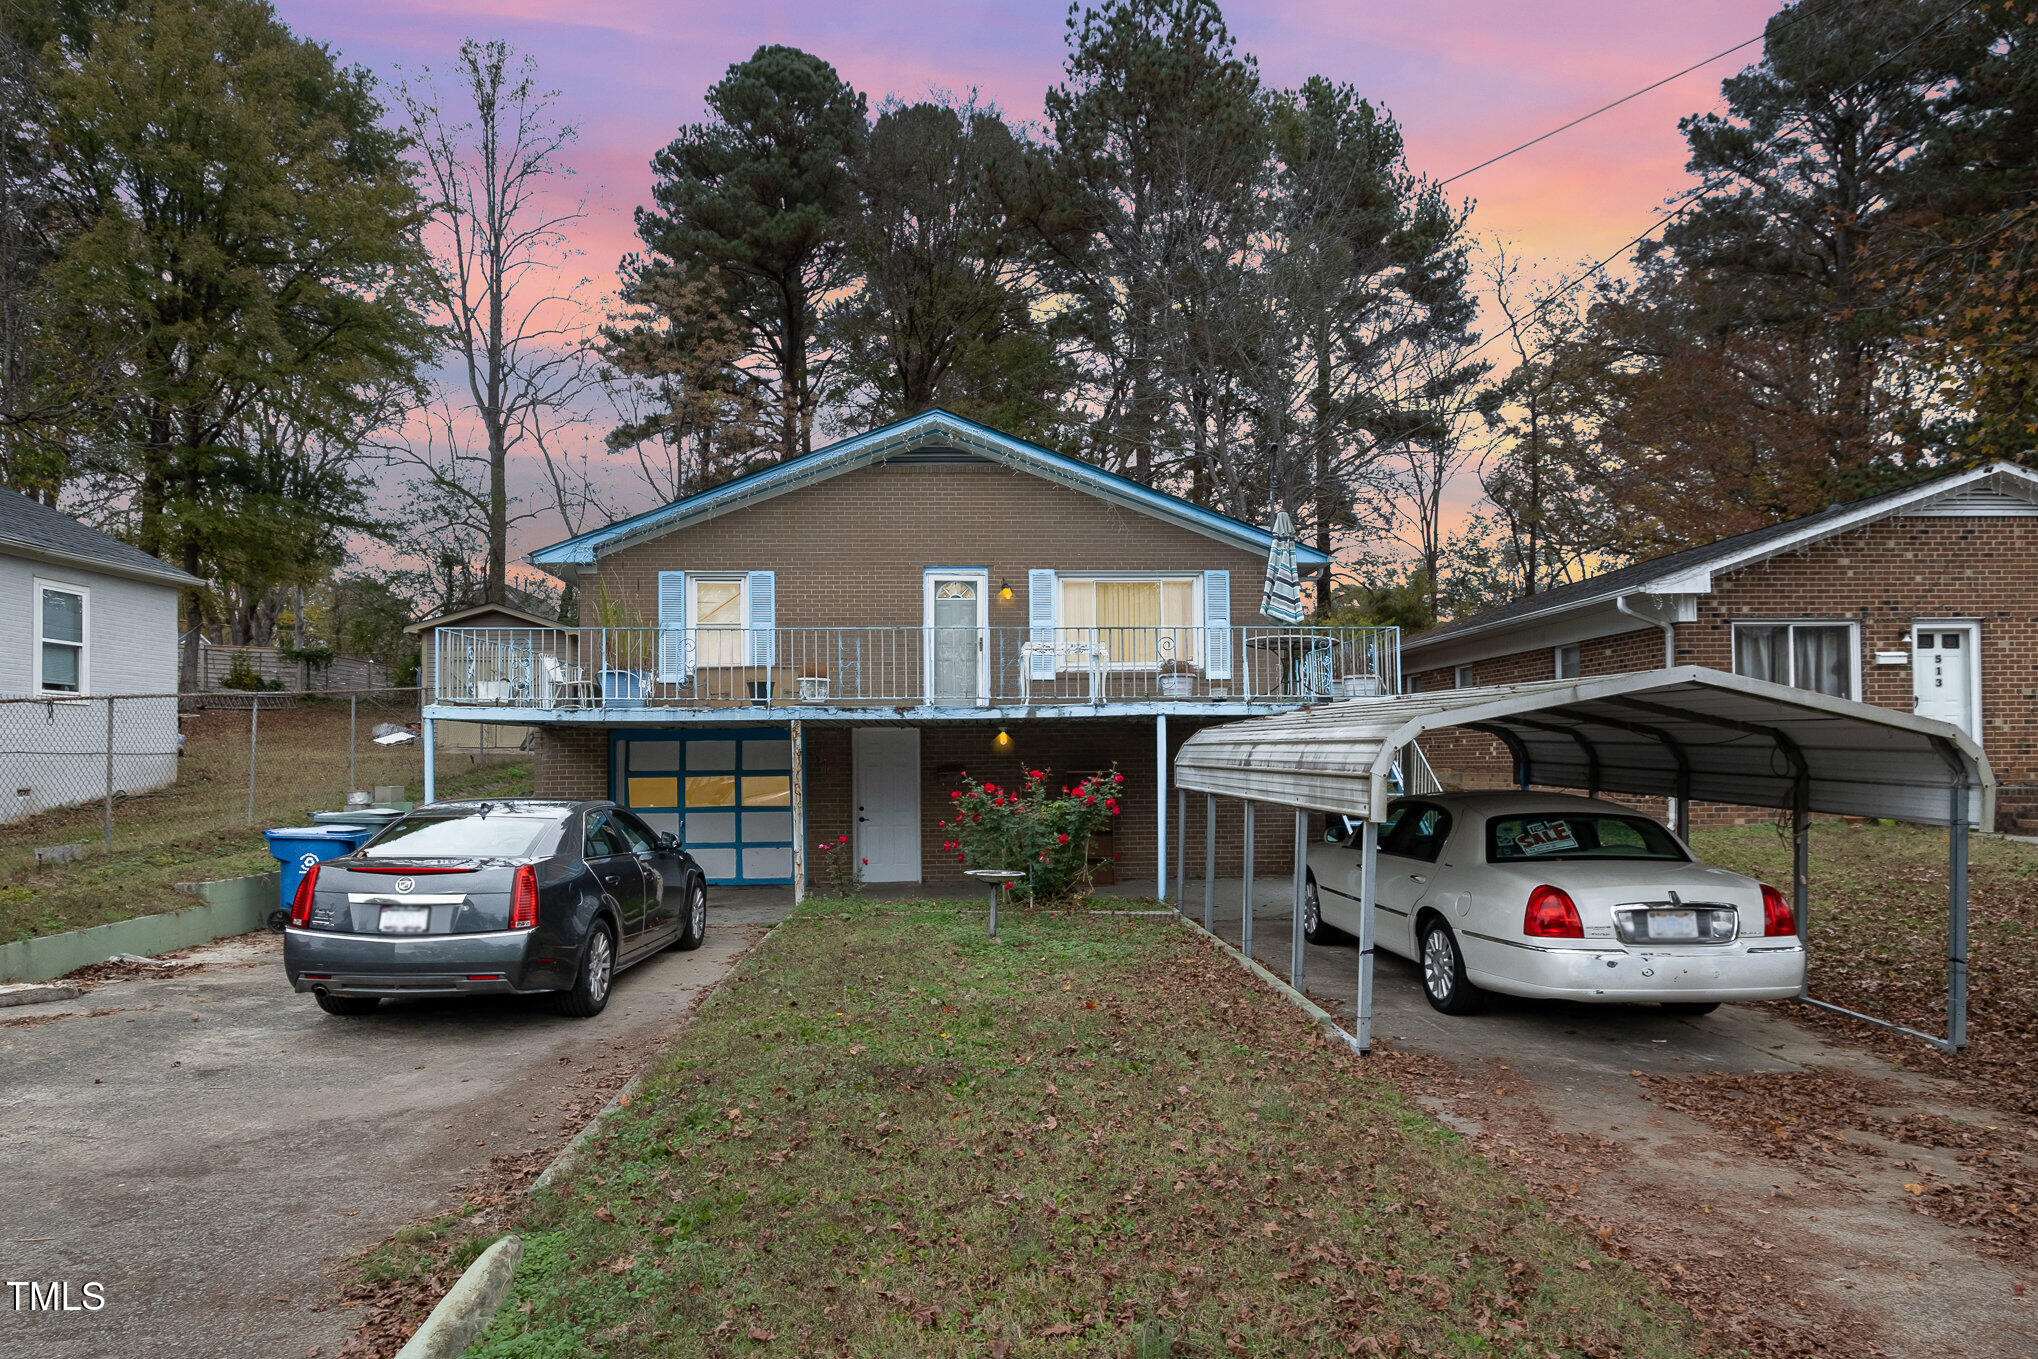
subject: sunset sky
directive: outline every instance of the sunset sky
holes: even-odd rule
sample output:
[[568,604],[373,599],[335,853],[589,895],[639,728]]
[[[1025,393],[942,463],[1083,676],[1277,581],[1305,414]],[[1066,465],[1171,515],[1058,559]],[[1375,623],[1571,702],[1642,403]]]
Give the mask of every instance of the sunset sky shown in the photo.
[[[561,114],[581,130],[572,158],[591,211],[578,232],[578,266],[597,294],[612,287],[616,261],[633,246],[630,209],[649,198],[649,157],[680,125],[704,117],[703,92],[729,66],[766,42],[795,45],[823,57],[870,99],[976,88],[1015,119],[1040,120],[1044,92],[1062,76],[1067,8],[1056,0],[1012,0],[999,4],[842,0],[740,4],[650,3],[632,0],[277,0],[285,22],[392,81],[424,65],[443,65],[464,37],[502,38],[537,57],[544,83],[559,89]],[[1540,0],[1378,0],[1365,4],[1308,4],[1293,0],[1227,0],[1224,10],[1241,51],[1257,56],[1264,81],[1285,88],[1317,73],[1347,84],[1392,110],[1405,128],[1410,163],[1440,179],[1757,34],[1777,5],[1769,0]],[[1558,276],[1613,250],[1649,224],[1665,200],[1687,187],[1678,117],[1717,107],[1720,79],[1755,60],[1758,44],[1451,186],[1477,201],[1472,226]],[[554,516],[523,532],[517,554],[559,536]]]

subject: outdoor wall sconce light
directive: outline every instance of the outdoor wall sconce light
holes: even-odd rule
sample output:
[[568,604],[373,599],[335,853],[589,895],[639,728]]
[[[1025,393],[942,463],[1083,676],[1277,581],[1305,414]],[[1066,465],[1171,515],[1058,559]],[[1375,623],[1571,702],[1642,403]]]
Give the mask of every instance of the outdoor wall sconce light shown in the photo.
[[1011,744],[1011,738],[1006,730],[1001,729],[997,734],[994,740],[994,746],[1001,750],[1009,748]]
[[1008,579],[1001,579],[1001,586],[999,592],[999,598],[1004,601],[1009,601],[1013,599],[1014,593]]

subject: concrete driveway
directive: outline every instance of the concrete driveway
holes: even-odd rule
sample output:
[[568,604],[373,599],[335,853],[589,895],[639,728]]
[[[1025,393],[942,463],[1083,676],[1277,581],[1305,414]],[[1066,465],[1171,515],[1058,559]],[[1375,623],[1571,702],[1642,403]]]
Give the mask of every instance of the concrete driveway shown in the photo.
[[[279,937],[253,935],[189,955],[204,966],[155,978],[104,983],[74,1002],[0,1010],[0,1350],[19,1359],[334,1355],[357,1315],[334,1305],[336,1265],[407,1224],[449,1209],[498,1156],[525,1158],[557,1148],[642,1063],[669,1044],[694,1003],[787,908],[771,895],[712,897],[708,942],[694,954],[666,953],[621,976],[606,1012],[591,1021],[559,1018],[541,1001],[505,998],[390,1004],[363,1021],[328,1017],[284,983]],[[72,1303],[82,1305],[87,1281],[101,1285],[104,1308],[52,1314],[18,1308],[10,1280],[69,1283]]]
[[[1815,1337],[1834,1354],[1884,1354],[1895,1359],[2022,1359],[2038,1353],[2038,1324],[2024,1300],[2033,1267],[2013,1266],[1978,1249],[1976,1236],[1920,1213],[1909,1190],[1919,1178],[1965,1181],[1972,1173],[1948,1150],[1893,1143],[1836,1123],[1863,1152],[1833,1171],[1752,1153],[1748,1146],[1651,1098],[1648,1078],[1807,1076],[1853,1078],[1891,1094],[1881,1116],[1936,1115],[1979,1130],[2012,1122],[2001,1111],[1970,1106],[1948,1083],[1901,1069],[1846,1040],[1846,1027],[1816,1033],[1782,1005],[1730,1005],[1700,1019],[1673,1017],[1651,1006],[1532,1001],[1496,996],[1477,1017],[1447,1017],[1428,1007],[1414,963],[1377,953],[1374,1033],[1384,1052],[1419,1058],[1403,1083],[1412,1096],[1586,1225],[1607,1230],[1637,1262],[1692,1285],[1695,1295],[1733,1298],[1728,1321]],[[1292,885],[1285,876],[1256,881],[1252,955],[1278,977],[1289,977]],[[1349,942],[1305,949],[1303,986],[1347,1028],[1353,1019],[1358,954]],[[1236,948],[1242,935],[1242,883],[1218,881],[1213,932]],[[1203,920],[1203,884],[1192,879],[1184,901],[1190,918]]]

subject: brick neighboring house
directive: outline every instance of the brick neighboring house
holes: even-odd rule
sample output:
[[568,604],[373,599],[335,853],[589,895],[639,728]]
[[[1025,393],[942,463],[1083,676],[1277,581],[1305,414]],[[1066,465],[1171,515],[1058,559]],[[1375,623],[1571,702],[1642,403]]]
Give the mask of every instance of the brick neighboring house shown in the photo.
[[[1404,662],[1411,691],[1505,684],[1693,663],[1937,717],[1964,728],[1983,745],[1999,783],[1998,829],[2038,829],[2038,472],[2000,463],[1954,474],[1568,584],[1416,635],[1404,644]],[[1441,780],[1475,786],[1504,785],[1511,773],[1499,744],[1475,732],[1454,733],[1423,745]],[[1714,809],[1702,820],[1736,820],[1733,809]]]
[[[440,662],[428,717],[533,724],[539,794],[617,798],[660,829],[679,830],[716,882],[787,883],[813,845],[848,835],[872,882],[966,882],[939,826],[962,772],[1006,784],[1039,767],[1058,780],[1115,767],[1125,776],[1124,815],[1095,855],[1105,879],[1154,880],[1167,833],[1154,816],[1175,749],[1198,727],[1347,694],[1398,688],[1395,629],[1298,629],[1257,615],[1270,537],[1259,529],[937,409],[533,553],[534,564],[577,586],[587,627],[438,628]],[[1264,817],[1256,862],[1279,872],[1292,852],[1292,826]],[[1224,824],[1220,871],[1237,872],[1241,848],[1236,824]],[[1306,547],[1297,553],[1305,575],[1327,563]],[[1200,847],[1202,799],[1194,799],[1189,835]]]

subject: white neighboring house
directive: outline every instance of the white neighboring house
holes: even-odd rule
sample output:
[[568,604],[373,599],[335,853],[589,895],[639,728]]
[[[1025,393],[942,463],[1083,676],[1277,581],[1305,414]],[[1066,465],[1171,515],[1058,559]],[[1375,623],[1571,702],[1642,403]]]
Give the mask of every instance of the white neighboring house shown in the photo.
[[149,694],[112,703],[112,781],[115,792],[146,791],[171,782],[177,773],[177,616],[180,590],[204,584],[184,571],[11,490],[0,489],[0,822],[106,795],[109,705],[102,700]]

